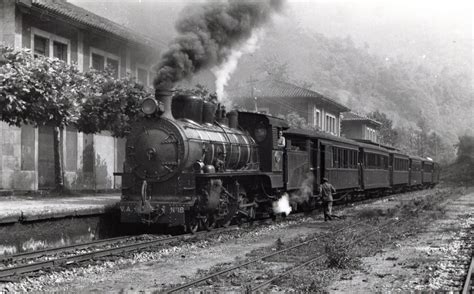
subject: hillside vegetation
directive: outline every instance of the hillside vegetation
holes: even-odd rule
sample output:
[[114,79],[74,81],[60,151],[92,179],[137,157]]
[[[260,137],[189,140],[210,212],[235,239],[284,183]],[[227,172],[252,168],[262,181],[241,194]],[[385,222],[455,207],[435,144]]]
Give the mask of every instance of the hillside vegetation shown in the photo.
[[452,164],[444,168],[441,174],[441,178],[445,181],[451,183],[468,186],[474,185],[474,136],[463,136],[459,138],[459,142],[457,145],[458,148],[456,161]]
[[383,58],[369,52],[368,48],[358,48],[350,37],[342,39],[330,39],[321,34],[314,33],[307,30],[290,27],[291,23],[280,23],[269,31],[259,50],[251,56],[244,57],[237,72],[232,81],[234,85],[245,85],[245,81],[251,75],[253,79],[266,74],[278,73],[274,78],[284,78],[335,98],[357,112],[366,113],[377,110],[387,114],[396,126],[418,129],[421,121],[428,130],[438,133],[450,144],[456,144],[458,136],[474,126],[472,79],[471,65],[468,60],[464,66],[454,67],[443,66],[426,61],[414,61],[401,58]]
[[[305,3],[290,3],[291,7],[266,30],[265,35],[259,42],[259,48],[251,55],[243,55],[228,87],[245,87],[247,81],[271,77],[292,82],[327,95],[347,105],[354,111],[364,114],[377,111],[387,115],[399,132],[398,139],[400,144],[415,145],[406,148],[410,150],[420,144],[419,136],[423,137],[433,151],[421,154],[435,154],[434,159],[449,162],[455,159],[455,146],[459,136],[472,133],[474,124],[474,108],[472,56],[473,51],[471,36],[465,32],[472,32],[470,26],[466,28],[464,14],[457,14],[459,18],[447,17],[445,13],[432,13],[430,6],[423,8],[424,14],[420,15],[418,6],[413,6],[410,11],[401,11],[399,15],[393,16],[390,9],[397,6],[375,7],[373,12],[353,3],[336,3],[316,4],[313,10],[304,8]],[[186,1],[175,2],[159,1],[145,1],[141,4],[118,1],[100,3],[80,0],[71,1],[162,41],[164,47],[156,49],[162,51],[174,35],[173,25]],[[199,82],[212,89],[216,78],[209,72],[203,72],[183,86],[192,86]],[[462,6],[452,4],[456,12],[462,11]]]

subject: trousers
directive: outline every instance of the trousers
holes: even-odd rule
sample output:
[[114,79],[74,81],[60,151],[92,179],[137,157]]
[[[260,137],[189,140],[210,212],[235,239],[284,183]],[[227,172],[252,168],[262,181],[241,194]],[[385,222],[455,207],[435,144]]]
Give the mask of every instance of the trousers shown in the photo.
[[323,201],[324,221],[325,220],[332,220],[332,209],[333,201]]

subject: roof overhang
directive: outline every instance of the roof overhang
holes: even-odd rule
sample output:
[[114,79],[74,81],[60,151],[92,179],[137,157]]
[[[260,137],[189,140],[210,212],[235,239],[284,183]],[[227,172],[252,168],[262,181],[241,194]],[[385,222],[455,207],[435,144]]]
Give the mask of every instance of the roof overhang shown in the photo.
[[140,47],[155,51],[157,47],[165,46],[151,39],[150,39],[145,42],[138,42],[138,41],[129,39],[114,32],[109,31],[102,28],[69,16],[56,10],[50,9],[45,5],[35,1],[31,0],[16,0],[17,6],[22,13],[36,14],[40,15],[43,19],[46,17],[51,17],[51,19],[56,19],[75,27],[80,29],[84,29],[89,30],[99,35],[105,36],[112,39],[134,45]]

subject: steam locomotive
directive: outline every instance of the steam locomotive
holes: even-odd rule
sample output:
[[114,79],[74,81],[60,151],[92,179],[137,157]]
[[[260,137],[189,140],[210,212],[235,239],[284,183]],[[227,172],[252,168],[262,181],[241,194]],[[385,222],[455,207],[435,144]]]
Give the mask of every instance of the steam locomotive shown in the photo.
[[[434,186],[439,180],[439,165],[431,160],[409,156],[394,149],[385,148],[364,142],[350,140],[315,131],[290,129],[286,121],[266,114],[240,111],[225,112],[224,108],[193,95],[173,95],[173,90],[157,89],[154,98],[146,98],[142,104],[143,118],[134,123],[126,143],[126,158],[122,174],[121,221],[127,223],[161,224],[173,227],[182,226],[189,231],[227,225],[235,218],[253,219],[262,214],[270,215],[274,214],[272,207],[281,197],[289,197],[292,206],[315,207],[319,199],[319,185],[325,176],[338,190],[338,195],[347,200],[363,196]],[[278,131],[284,131],[286,146],[278,146]]]

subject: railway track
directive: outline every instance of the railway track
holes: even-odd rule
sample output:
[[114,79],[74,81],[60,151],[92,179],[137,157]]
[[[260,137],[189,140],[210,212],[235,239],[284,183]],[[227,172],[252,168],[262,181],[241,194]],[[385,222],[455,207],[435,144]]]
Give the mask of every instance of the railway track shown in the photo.
[[473,256],[471,258],[470,266],[469,266],[465,281],[464,282],[463,291],[462,289],[462,294],[465,294],[474,293],[474,253]]
[[17,262],[15,261],[37,258],[47,255],[63,253],[69,251],[74,251],[88,248],[96,246],[100,246],[110,244],[122,242],[132,238],[132,236],[121,236],[123,237],[118,237],[99,240],[77,244],[58,247],[33,251],[20,253],[17,254],[0,256],[0,263]]
[[[0,256],[0,281],[10,281],[23,275],[56,268],[88,261],[98,258],[128,253],[135,251],[147,249],[152,247],[165,245],[172,242],[190,240],[190,239],[206,237],[210,234],[221,233],[235,230],[239,227],[234,225],[227,228],[223,228],[215,229],[210,232],[204,231],[198,232],[194,234],[189,234],[167,237],[152,237],[152,240],[145,240],[137,241],[141,236],[125,236],[60,247],[47,249],[4,256]],[[353,203],[360,205],[392,197],[394,195],[389,195],[378,198],[364,199]],[[293,214],[286,218],[288,220],[294,219],[302,216],[304,213]],[[261,224],[270,222],[270,219],[256,221]]]
[[[297,248],[311,244],[321,239],[320,236],[312,239],[301,242],[287,248],[276,251],[244,262],[205,276],[176,287],[171,289],[165,290],[165,293],[174,293],[180,291],[192,290],[190,288],[208,280],[232,271],[241,269],[251,264],[263,261],[271,257],[287,253]],[[292,272],[326,256],[324,253],[313,256],[309,259],[282,272],[267,280],[255,285],[246,287],[246,293],[251,293],[251,292],[263,289],[275,281],[278,280]],[[391,225],[401,222],[401,220],[394,221],[390,221],[387,223],[379,226],[369,233],[354,240],[351,244],[357,243],[367,237],[378,232],[385,227]],[[337,234],[356,226],[363,224],[364,220],[360,222],[354,223],[334,231],[331,231],[331,234]]]
[[[219,228],[208,231],[201,231],[191,234],[163,237],[155,237],[151,240],[137,241],[136,239],[144,236],[126,236],[100,240],[79,244],[47,249],[36,251],[4,256],[0,257],[0,282],[4,281],[8,282],[17,277],[43,270],[48,270],[73,264],[84,262],[98,258],[117,255],[164,245],[174,242],[205,238],[211,235],[235,231],[241,228],[237,225],[233,225],[225,228]],[[271,223],[271,219],[254,220],[254,224],[261,225]],[[301,217],[303,213],[291,215],[285,219],[289,221]],[[78,253],[79,250],[88,251]],[[34,259],[42,259],[39,261]]]
[[444,259],[441,259],[438,263],[440,268],[435,277],[441,280],[436,280],[436,283],[442,285],[440,290],[444,292],[456,292],[464,294],[467,293],[474,293],[474,224],[471,224],[469,227],[465,228],[454,236],[448,239],[446,239],[449,244],[453,244],[453,247],[456,248],[451,255]]
[[[273,277],[264,281],[253,286],[248,287],[247,292],[251,293],[258,290],[263,290],[274,282],[280,280],[295,271],[311,264],[325,257],[325,254],[318,254],[312,257],[311,257],[305,261],[292,267]],[[352,240],[348,246],[354,245],[375,234],[379,232],[386,227],[391,225],[395,225],[398,223],[402,222],[402,220],[398,220],[396,221],[392,221],[385,224],[381,225],[360,237]]]
[[[3,263],[7,262],[14,265],[0,268],[0,280],[8,281],[10,277],[22,275],[29,273],[35,272],[87,261],[97,258],[121,254],[163,245],[173,242],[187,240],[194,238],[198,238],[210,232],[201,231],[194,234],[187,234],[183,235],[159,238],[151,240],[135,242],[128,240],[131,237],[119,237],[80,244],[55,248],[3,257]],[[239,229],[235,226],[232,227],[217,229],[210,233],[221,233]],[[90,252],[75,254],[74,250],[90,249]],[[98,249],[91,248],[99,246],[110,245],[110,248]],[[33,258],[38,258],[43,256],[45,260],[37,261],[32,261]],[[63,253],[69,253],[65,256],[54,256]],[[120,242],[126,242],[126,244],[120,244]]]
[[472,224],[468,230],[467,234],[461,238],[463,241],[463,245],[460,249],[460,252],[468,253],[471,257],[470,260],[465,260],[461,258],[458,262],[458,266],[460,267],[460,272],[466,272],[465,277],[462,281],[462,285],[460,285],[462,290],[462,294],[474,293],[474,224]]

